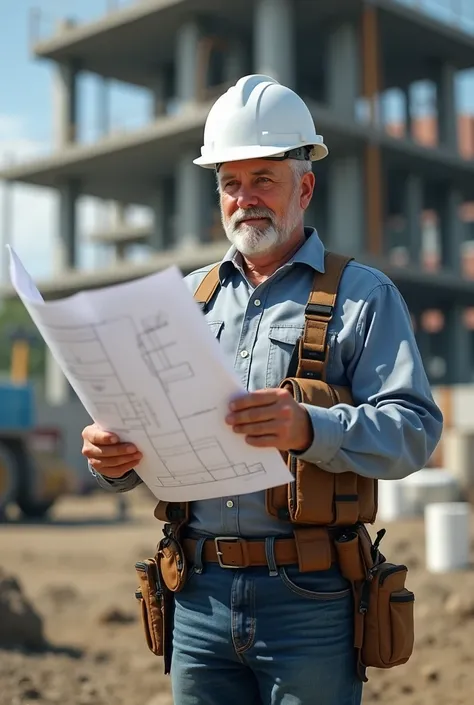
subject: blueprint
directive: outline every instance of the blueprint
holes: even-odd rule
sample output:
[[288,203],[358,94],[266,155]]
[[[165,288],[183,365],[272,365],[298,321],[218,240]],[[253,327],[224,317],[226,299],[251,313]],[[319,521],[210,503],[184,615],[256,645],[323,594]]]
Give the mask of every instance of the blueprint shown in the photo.
[[252,449],[223,422],[231,399],[245,392],[206,323],[178,269],[174,267],[136,281],[77,294],[65,299],[45,302],[14,250],[10,248],[10,274],[13,285],[57,362],[90,416],[102,428],[117,434],[121,440],[133,442],[144,455],[135,470],[158,499],[169,501],[191,501],[247,493],[285,484],[293,479],[277,449]]

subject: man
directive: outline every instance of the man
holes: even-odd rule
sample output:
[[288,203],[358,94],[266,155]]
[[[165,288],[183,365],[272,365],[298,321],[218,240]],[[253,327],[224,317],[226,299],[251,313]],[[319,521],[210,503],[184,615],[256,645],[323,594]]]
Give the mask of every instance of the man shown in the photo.
[[[304,102],[293,92],[267,76],[246,76],[217,101],[207,118],[202,155],[195,163],[216,170],[223,227],[232,246],[219,267],[220,285],[206,311],[206,319],[248,392],[230,407],[225,421],[252,446],[276,448],[306,460],[333,474],[351,471],[367,478],[399,479],[424,467],[440,437],[443,419],[433,400],[413,334],[408,310],[394,284],[381,272],[352,261],[344,269],[329,330],[328,383],[350,386],[355,406],[339,404],[329,409],[299,403],[278,385],[285,378],[295,346],[303,331],[305,309],[315,273],[325,271],[325,250],[314,228],[304,227],[304,214],[312,198],[315,181],[310,162],[326,157],[327,149]],[[362,683],[357,675],[354,656],[352,594],[336,563],[327,571],[299,572],[298,565],[278,566],[272,561],[266,566],[230,570],[204,560],[198,551],[184,589],[176,594],[172,678],[175,705],[258,705],[355,705],[361,702]],[[204,541],[205,537],[242,537],[255,540],[293,535],[290,523],[267,513],[264,492],[192,503],[188,532]],[[141,481],[134,470],[140,460],[140,451],[93,425],[83,430],[83,451],[101,487],[117,492],[129,491]],[[193,294],[212,267],[206,267],[186,277]]]

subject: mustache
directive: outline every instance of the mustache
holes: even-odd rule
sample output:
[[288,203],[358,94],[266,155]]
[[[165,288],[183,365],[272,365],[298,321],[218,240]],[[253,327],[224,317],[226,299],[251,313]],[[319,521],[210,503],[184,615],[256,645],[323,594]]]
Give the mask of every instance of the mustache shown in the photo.
[[254,207],[248,209],[236,211],[232,216],[230,223],[231,227],[236,227],[246,220],[250,218],[266,218],[270,220],[273,226],[274,224],[274,213],[270,209],[259,207]]

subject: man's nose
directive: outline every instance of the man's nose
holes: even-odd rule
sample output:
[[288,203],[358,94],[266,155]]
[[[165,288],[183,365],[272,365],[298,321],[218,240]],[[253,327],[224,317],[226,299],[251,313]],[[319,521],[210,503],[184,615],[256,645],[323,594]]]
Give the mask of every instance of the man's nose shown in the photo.
[[259,201],[257,195],[250,189],[241,188],[237,196],[237,203],[238,207],[244,209],[257,206]]

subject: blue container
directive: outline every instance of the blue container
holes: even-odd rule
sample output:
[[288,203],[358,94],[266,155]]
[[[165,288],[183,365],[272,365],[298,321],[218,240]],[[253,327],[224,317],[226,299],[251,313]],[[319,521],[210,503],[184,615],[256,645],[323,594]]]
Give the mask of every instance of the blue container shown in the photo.
[[34,426],[36,421],[35,416],[35,407],[34,390],[31,385],[17,385],[6,383],[0,383],[0,433],[7,431],[30,431]]

